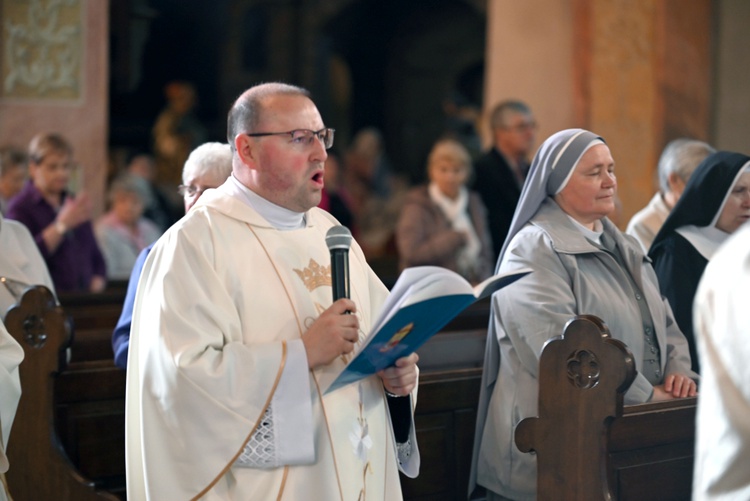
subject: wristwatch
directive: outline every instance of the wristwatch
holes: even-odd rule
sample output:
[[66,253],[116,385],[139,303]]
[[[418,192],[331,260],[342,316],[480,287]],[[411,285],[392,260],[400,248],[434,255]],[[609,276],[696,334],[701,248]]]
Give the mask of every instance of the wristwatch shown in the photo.
[[61,235],[64,235],[67,231],[67,226],[62,221],[59,220],[55,221],[54,226],[55,230]]

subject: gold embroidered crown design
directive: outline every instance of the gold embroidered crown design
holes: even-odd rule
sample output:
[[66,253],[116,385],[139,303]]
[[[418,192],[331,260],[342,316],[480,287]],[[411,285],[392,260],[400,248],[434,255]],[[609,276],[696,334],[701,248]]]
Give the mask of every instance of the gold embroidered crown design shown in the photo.
[[332,285],[331,270],[330,266],[320,266],[314,259],[310,259],[309,266],[301,270],[295,268],[293,270],[301,279],[308,290],[312,291],[318,287],[328,285]]

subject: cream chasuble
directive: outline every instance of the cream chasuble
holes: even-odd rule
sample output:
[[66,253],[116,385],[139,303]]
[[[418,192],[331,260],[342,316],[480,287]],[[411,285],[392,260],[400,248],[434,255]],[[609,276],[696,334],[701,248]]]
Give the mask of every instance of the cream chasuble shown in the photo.
[[[126,405],[127,479],[129,500],[217,499],[358,500],[401,500],[396,451],[381,380],[375,376],[322,397],[322,392],[347,361],[342,357],[322,369],[306,373],[300,384],[307,386],[311,403],[299,412],[311,416],[314,460],[305,464],[263,469],[240,466],[237,461],[264,418],[290,359],[289,346],[300,342],[302,332],[331,304],[330,255],[324,241],[326,231],[337,222],[318,208],[308,211],[306,228],[279,232],[250,207],[220,190],[206,192],[192,211],[165,234],[148,257],[138,289],[131,336]],[[354,243],[350,252],[351,297],[357,304],[362,337],[370,327],[388,292],[366,263],[360,248]],[[411,477],[418,472],[419,455],[412,428],[413,455],[402,467]]]

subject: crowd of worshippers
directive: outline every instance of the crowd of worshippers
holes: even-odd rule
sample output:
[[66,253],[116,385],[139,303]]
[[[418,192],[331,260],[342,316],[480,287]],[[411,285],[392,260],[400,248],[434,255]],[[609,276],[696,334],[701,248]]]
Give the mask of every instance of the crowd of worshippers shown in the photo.
[[[32,139],[27,149],[3,148],[0,155],[0,304],[2,316],[28,285],[41,284],[57,292],[101,292],[112,281],[128,281],[126,301],[112,341],[117,365],[128,369],[132,326],[146,321],[134,317],[138,284],[156,294],[171,290],[190,306],[189,290],[201,297],[213,288],[238,294],[236,280],[206,275],[203,292],[164,273],[180,263],[202,267],[226,252],[197,240],[204,231],[215,245],[239,227],[228,220],[213,221],[210,208],[244,222],[251,237],[277,246],[260,221],[294,241],[288,230],[340,223],[350,228],[357,245],[355,268],[368,269],[367,261],[394,256],[399,271],[412,266],[433,265],[450,268],[475,284],[495,273],[530,268],[533,273],[493,295],[470,483],[487,489],[489,499],[532,499],[536,491],[535,458],[516,449],[512,438],[516,423],[536,413],[538,389],[537,368],[542,347],[577,314],[593,314],[603,319],[613,336],[630,347],[639,373],[625,395],[626,404],[710,394],[714,414],[699,406],[699,419],[728,428],[737,411],[750,405],[748,384],[736,390],[745,400],[724,411],[720,395],[732,393],[720,367],[737,351],[716,347],[715,330],[732,330],[736,338],[749,331],[732,308],[737,298],[723,292],[714,255],[738,256],[737,275],[749,275],[748,253],[727,244],[750,217],[750,157],[740,152],[717,151],[704,141],[682,138],[666,144],[658,163],[659,191],[620,231],[617,177],[628,173],[616,169],[616,152],[596,133],[580,129],[562,129],[537,146],[535,115],[527,104],[513,99],[499,103],[489,113],[490,147],[483,153],[449,130],[435,141],[424,162],[425,183],[410,187],[388,158],[382,134],[376,128],[361,129],[348,145],[334,145],[334,130],[325,127],[309,97],[296,87],[270,86],[248,90],[230,112],[228,141],[196,143],[166,176],[163,153],[134,152],[108,184],[106,212],[95,219],[89,195],[72,187],[77,167],[73,145],[60,133],[41,133]],[[283,165],[281,153],[270,148],[257,158],[246,140],[276,136],[292,149],[320,143],[313,180],[317,195],[305,198],[281,177],[298,175],[293,154],[285,171],[242,178],[243,167],[264,164]],[[722,471],[707,466],[713,459],[707,433],[699,433],[696,467],[706,470],[694,484],[700,489],[734,489]],[[246,131],[235,121],[244,119],[244,99],[281,110],[277,131]],[[397,438],[398,455],[380,459],[403,467],[419,453],[410,426]],[[144,477],[135,476],[136,488],[148,491],[147,469],[163,458],[135,447],[131,452]],[[392,381],[411,378],[413,359],[383,382],[390,403],[399,386]],[[386,292],[379,290],[370,305],[333,304],[336,312],[374,309]],[[312,362],[319,352],[304,346],[311,371],[336,359],[329,352]],[[236,335],[244,315],[219,321],[227,339]],[[280,280],[272,249],[247,247],[256,260],[266,254]],[[709,293],[699,292],[706,270],[714,270]],[[184,318],[163,319],[165,329],[188,324]],[[257,457],[232,472],[242,479]],[[201,215],[187,216],[206,192]],[[196,346],[185,346],[181,356],[199,357]],[[266,366],[253,356],[234,355],[241,361]],[[252,215],[233,205],[239,200],[254,208]],[[353,399],[375,398],[369,386]],[[216,327],[197,310],[195,322]],[[290,463],[310,461],[305,450]],[[233,490],[221,482],[205,488]],[[161,238],[178,221],[183,235],[176,230]],[[305,485],[303,473],[291,485]],[[228,295],[222,309],[234,307]],[[176,99],[191,99],[173,89]],[[160,132],[168,120],[161,116]],[[158,273],[161,283],[147,273]],[[736,453],[748,457],[748,448]]]

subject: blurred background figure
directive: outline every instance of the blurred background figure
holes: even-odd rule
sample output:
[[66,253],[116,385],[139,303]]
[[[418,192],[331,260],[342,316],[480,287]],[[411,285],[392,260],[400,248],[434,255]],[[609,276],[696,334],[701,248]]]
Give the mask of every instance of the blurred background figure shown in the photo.
[[645,208],[636,213],[631,219],[627,226],[626,233],[631,235],[639,241],[647,253],[656,235],[680,197],[692,173],[707,156],[715,152],[714,148],[704,142],[685,138],[670,141],[661,154],[658,165],[659,189]]
[[167,100],[167,105],[157,118],[152,131],[157,165],[156,183],[173,187],[179,184],[181,170],[190,152],[196,147],[207,140],[207,130],[193,113],[197,103],[197,96],[194,86],[188,82],[174,81],[167,84],[165,88],[165,96]]
[[487,209],[490,232],[493,244],[493,260],[497,258],[506,238],[529,166],[529,157],[533,152],[536,136],[536,122],[529,106],[519,100],[506,100],[495,106],[490,115],[490,127],[492,136],[492,147],[475,162],[475,177],[473,187],[480,195]]
[[169,195],[155,183],[155,159],[151,154],[143,152],[133,153],[127,162],[126,171],[140,187],[143,195],[144,209],[143,215],[157,225],[159,229],[163,232],[179,219],[183,213],[182,202],[176,205],[177,191]]
[[693,370],[699,373],[699,364],[693,330],[693,302],[699,282],[707,265],[720,245],[743,224],[750,219],[750,157],[740,153],[718,152],[707,157],[692,174],[682,195],[657,235],[649,251],[659,282],[662,295],[668,299],[678,325],[689,342]]
[[355,224],[359,232],[359,242],[368,258],[382,257],[395,254],[394,237],[395,223],[409,184],[403,178],[395,174],[385,151],[382,135],[378,129],[369,126],[357,132],[345,156],[346,188],[354,215]]
[[466,184],[471,173],[471,159],[469,153],[459,141],[452,139],[441,139],[433,146],[427,161],[428,183],[411,189],[405,199],[396,228],[396,238],[400,269],[421,265],[436,265],[456,271],[474,285],[491,275],[492,269],[492,245],[488,232],[485,208],[477,194],[467,189]]
[[101,216],[96,222],[95,231],[99,245],[104,255],[107,271],[107,278],[111,280],[127,280],[133,268],[137,257],[142,250],[157,240],[162,232],[153,222],[143,216],[144,210],[144,199],[147,195],[137,178],[128,175],[115,178],[108,192],[109,211]]
[[67,190],[74,168],[72,146],[62,135],[51,133],[41,133],[32,139],[29,146],[29,168],[30,178],[21,191],[9,204],[7,217],[21,222],[29,229],[46,264],[58,292],[77,291],[100,292],[106,287],[106,275],[104,259],[95,238],[91,221],[92,204],[85,192],[74,195]]
[[[209,142],[201,145],[191,152],[184,166],[182,175],[183,183],[179,189],[184,201],[184,209],[186,213],[191,209],[206,190],[218,187],[225,182],[232,172],[232,153],[229,145],[225,143]],[[136,292],[138,283],[147,257],[153,247],[153,243],[142,250],[136,260],[130,275],[122,312],[112,335],[112,343],[115,364],[122,369],[127,369],[127,364],[131,325]]]
[[466,148],[473,162],[482,154],[481,139],[477,130],[477,126],[481,115],[481,108],[479,104],[471,102],[464,94],[454,89],[442,102],[445,117],[444,136],[454,138]]
[[317,206],[333,215],[342,225],[347,227],[356,238],[357,232],[354,226],[354,219],[344,190],[342,189],[343,167],[341,160],[338,154],[332,150],[328,150],[328,156],[325,162],[324,179],[324,187],[320,204]]
[[21,191],[28,175],[27,160],[27,156],[24,151],[14,147],[7,146],[0,148],[0,214],[5,213],[10,200]]
[[747,417],[750,413],[750,312],[747,302],[747,294],[750,289],[750,225],[745,225],[723,244],[706,268],[698,289],[695,302],[695,334],[702,368],[700,393],[698,397],[696,428],[696,444],[693,483],[693,499],[702,501],[750,499],[750,471],[747,467],[750,456],[750,428]]
[[182,176],[183,184],[179,186],[179,192],[183,198],[185,213],[195,204],[203,193],[208,189],[216,188],[224,183],[231,174],[232,170],[232,154],[228,143],[209,142],[201,145],[191,152],[183,167]]

